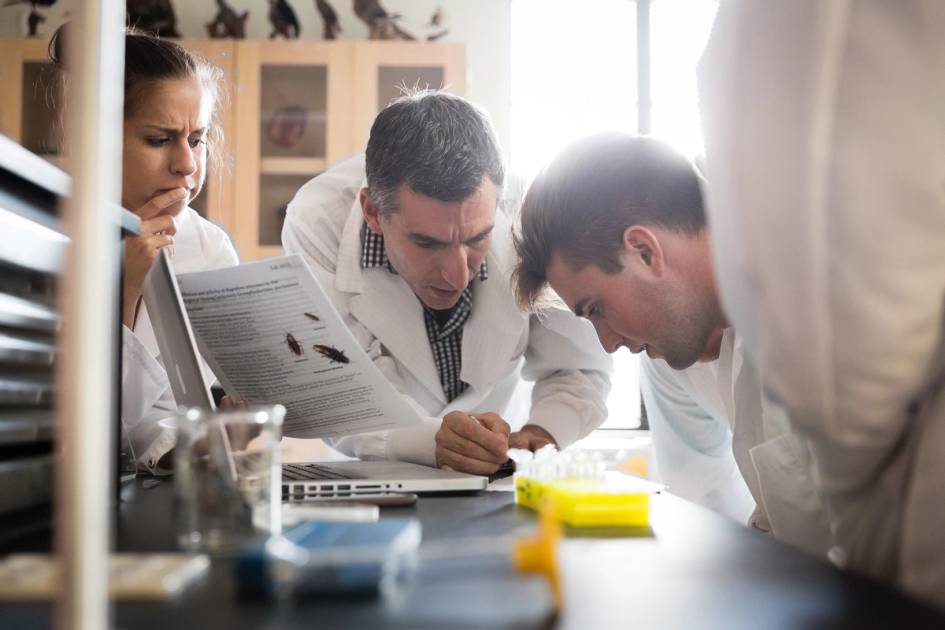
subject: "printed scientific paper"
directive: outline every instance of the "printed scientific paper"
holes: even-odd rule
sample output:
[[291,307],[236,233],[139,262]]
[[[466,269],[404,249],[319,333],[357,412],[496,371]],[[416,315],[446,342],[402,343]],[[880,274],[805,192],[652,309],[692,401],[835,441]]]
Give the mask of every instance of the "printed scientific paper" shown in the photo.
[[374,365],[351,334],[300,256],[291,255],[215,270],[177,275],[178,284],[201,353],[227,392],[255,404],[283,404],[287,409],[282,434],[292,437],[313,438],[330,437],[413,426],[422,422],[419,416]]

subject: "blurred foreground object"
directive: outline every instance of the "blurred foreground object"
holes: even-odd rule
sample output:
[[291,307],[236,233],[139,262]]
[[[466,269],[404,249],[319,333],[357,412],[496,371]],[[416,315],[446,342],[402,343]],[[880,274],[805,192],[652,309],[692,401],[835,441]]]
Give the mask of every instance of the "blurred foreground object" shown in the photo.
[[708,211],[716,273],[725,308],[763,379],[765,393],[785,408],[818,468],[816,489],[829,514],[834,558],[845,558],[845,565],[945,606],[945,337],[945,219],[941,179],[945,168],[945,75],[945,3],[923,0],[822,2],[783,1],[758,3],[736,1],[720,4],[713,33],[699,68],[700,100],[706,144]]
[[558,555],[558,550],[562,533],[553,502],[547,502],[541,508],[539,516],[539,528],[533,536],[515,539],[512,552],[514,566],[519,572],[540,574],[547,580],[553,599],[555,610],[561,610],[563,600]]
[[302,523],[245,553],[238,562],[237,573],[240,593],[256,597],[297,598],[342,594],[376,595],[391,589],[404,580],[416,562],[416,554],[422,535],[420,523],[415,519],[386,519],[378,522],[329,522],[317,521]]
[[[108,559],[109,585],[109,598],[116,600],[137,601],[157,601],[171,599],[205,576],[210,565],[208,556],[168,553],[121,553],[110,555]],[[16,554],[6,557],[0,564],[0,601],[18,601],[49,600],[62,587],[58,564],[54,556],[42,554]]]
[[278,534],[281,530],[281,453],[280,444],[285,407],[276,405],[269,407],[241,407],[230,410],[208,411],[196,408],[185,409],[175,418],[178,438],[175,454],[175,485],[177,496],[178,543],[186,550],[222,553],[232,551],[265,534]]

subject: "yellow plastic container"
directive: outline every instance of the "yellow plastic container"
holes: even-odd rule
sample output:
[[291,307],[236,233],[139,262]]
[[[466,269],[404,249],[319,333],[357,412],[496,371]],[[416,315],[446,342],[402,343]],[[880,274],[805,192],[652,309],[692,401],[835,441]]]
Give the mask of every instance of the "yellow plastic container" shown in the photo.
[[558,519],[569,526],[578,527],[649,527],[649,494],[645,492],[630,492],[603,480],[583,479],[561,479],[540,481],[523,476],[515,476],[516,503],[538,511],[545,499],[552,501]]

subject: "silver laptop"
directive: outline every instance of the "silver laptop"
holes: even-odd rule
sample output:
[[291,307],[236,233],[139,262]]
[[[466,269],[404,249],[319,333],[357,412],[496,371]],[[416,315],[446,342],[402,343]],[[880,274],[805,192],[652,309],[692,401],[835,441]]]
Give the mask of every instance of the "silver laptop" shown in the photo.
[[[317,462],[283,465],[282,483],[284,500],[303,500],[324,497],[348,496],[367,493],[412,492],[424,493],[478,491],[486,487],[488,478],[438,469],[405,462],[383,461],[345,461],[341,462]],[[200,366],[194,334],[186,312],[170,258],[164,248],[146,276],[142,289],[144,300],[150,314],[154,331],[176,403],[182,406],[215,409],[213,398]]]

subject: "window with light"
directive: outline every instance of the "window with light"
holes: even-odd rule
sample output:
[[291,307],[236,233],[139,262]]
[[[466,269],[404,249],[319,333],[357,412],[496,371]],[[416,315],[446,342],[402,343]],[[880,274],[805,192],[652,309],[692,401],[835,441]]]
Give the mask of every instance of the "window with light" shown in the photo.
[[[533,177],[549,159],[573,140],[599,131],[616,130],[631,133],[645,133],[662,138],[693,159],[702,152],[695,70],[718,6],[714,0],[521,0],[511,0],[511,130],[510,171],[527,181]],[[616,370],[608,403],[609,417],[602,429],[632,429],[640,427],[639,358],[623,348],[614,355]]]

